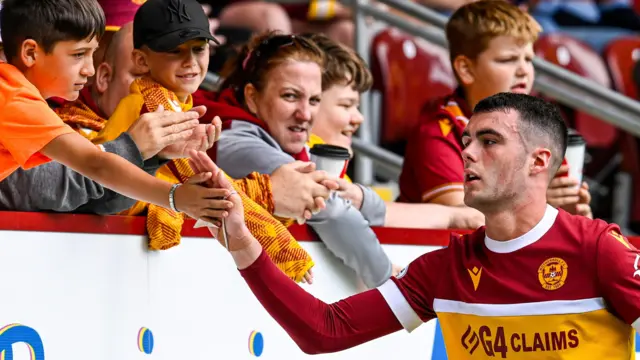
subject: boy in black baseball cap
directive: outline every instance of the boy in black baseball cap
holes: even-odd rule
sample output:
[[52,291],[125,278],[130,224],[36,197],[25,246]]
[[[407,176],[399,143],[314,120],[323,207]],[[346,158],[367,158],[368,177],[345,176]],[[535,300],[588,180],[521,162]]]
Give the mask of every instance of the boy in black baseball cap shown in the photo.
[[[104,127],[92,141],[99,144],[114,140],[127,130],[143,113],[155,111],[159,108],[178,112],[190,110],[193,106],[191,94],[197,90],[206,75],[209,59],[209,40],[216,41],[209,29],[209,22],[200,4],[195,0],[147,0],[135,13],[133,25],[133,38],[134,42],[133,59],[137,73],[144,75],[134,80],[130,87],[130,93],[121,100]],[[138,202],[126,214],[138,214],[146,208],[150,221],[146,222],[155,248],[167,248],[179,243],[183,219],[183,214],[157,208],[147,207],[146,203]],[[183,158],[177,158],[159,169],[155,176],[172,183],[178,184],[195,175],[185,153]],[[207,143],[203,145],[209,150],[221,133],[221,120],[216,116],[210,124],[200,124],[194,130],[192,138],[202,147],[203,136]]]
[[[189,111],[193,105],[191,96],[199,87],[203,81],[207,72],[209,60],[209,41],[218,42],[210,31],[208,19],[200,4],[195,0],[147,0],[136,12],[133,24],[133,38],[134,42],[133,59],[137,72],[146,74],[133,82],[130,88],[130,94],[121,101],[106,126],[98,135],[96,142],[110,141],[118,137],[123,132],[143,113],[156,110],[160,106],[167,110],[180,111]],[[212,123],[219,128],[220,120],[216,117]],[[219,137],[219,131],[206,129],[215,133]]]

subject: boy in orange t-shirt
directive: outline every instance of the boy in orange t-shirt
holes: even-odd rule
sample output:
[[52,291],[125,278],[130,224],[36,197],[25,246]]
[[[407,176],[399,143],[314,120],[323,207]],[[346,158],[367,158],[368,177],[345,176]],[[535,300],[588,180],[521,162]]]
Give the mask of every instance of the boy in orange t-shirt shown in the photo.
[[[54,96],[74,101],[90,76],[94,75],[92,56],[105,29],[105,16],[96,0],[4,0],[0,12],[0,30],[2,34],[7,63],[0,64],[0,182],[20,167],[28,169],[47,162],[52,159],[126,196],[183,212],[195,218],[210,221],[225,215],[225,210],[233,205],[230,201],[213,199],[227,196],[228,192],[192,184],[177,186],[153,177],[122,158],[103,151],[66,125],[49,107],[45,100]],[[174,125],[188,129],[197,126],[201,110],[187,113]],[[203,146],[209,148],[214,137],[209,129]],[[160,121],[176,121],[176,117],[160,117]]]

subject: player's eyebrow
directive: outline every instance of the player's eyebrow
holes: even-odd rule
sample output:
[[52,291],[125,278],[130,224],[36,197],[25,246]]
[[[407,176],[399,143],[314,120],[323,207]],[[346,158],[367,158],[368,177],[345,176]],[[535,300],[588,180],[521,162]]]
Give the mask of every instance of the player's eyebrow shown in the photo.
[[[484,128],[486,129],[481,129],[475,132],[475,137],[480,137],[486,135],[490,135],[500,138],[498,139],[503,139],[504,137],[502,134],[495,130],[488,128]],[[471,137],[470,133],[466,128],[464,131],[463,129],[462,137]]]
[[503,139],[503,135],[497,131],[492,129],[486,128],[488,129],[481,129],[476,132],[476,137],[480,137],[486,135],[491,135],[496,137],[500,139]]

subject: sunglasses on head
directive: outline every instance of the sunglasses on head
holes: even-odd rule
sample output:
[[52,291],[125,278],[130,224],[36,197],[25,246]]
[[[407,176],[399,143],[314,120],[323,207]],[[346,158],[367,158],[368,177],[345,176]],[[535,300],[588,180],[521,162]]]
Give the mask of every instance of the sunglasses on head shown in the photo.
[[294,45],[297,43],[304,47],[309,48],[307,42],[301,41],[301,38],[295,35],[275,35],[275,36],[265,39],[251,51],[247,55],[243,63],[243,68],[246,69],[246,66],[251,58],[255,64],[260,58],[269,58],[281,48]]

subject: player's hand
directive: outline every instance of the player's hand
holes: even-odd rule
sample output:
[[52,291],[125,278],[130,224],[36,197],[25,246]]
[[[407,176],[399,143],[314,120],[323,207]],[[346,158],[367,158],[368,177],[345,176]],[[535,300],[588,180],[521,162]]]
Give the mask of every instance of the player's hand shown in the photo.
[[198,185],[189,183],[186,183],[176,189],[174,197],[175,201],[175,206],[178,211],[183,212],[193,218],[212,223],[216,220],[228,216],[230,210],[236,205],[231,201],[227,200],[230,193],[226,188],[210,188],[202,185]]
[[209,228],[215,238],[224,246],[224,237],[222,232],[226,230],[226,235],[229,247],[229,251],[237,251],[242,250],[250,246],[255,240],[245,225],[244,216],[244,210],[241,198],[234,189],[231,183],[224,174],[210,158],[206,153],[197,151],[190,151],[191,162],[196,172],[212,172],[211,181],[207,184],[215,190],[226,191],[225,200],[232,202],[232,207],[230,207],[225,215],[219,217],[225,219],[224,228],[220,219],[214,219],[210,222],[217,226],[217,229]]
[[312,269],[309,269],[304,275],[302,281],[300,282],[304,283],[313,284],[313,273]]

